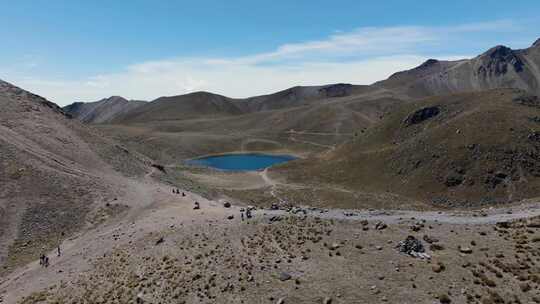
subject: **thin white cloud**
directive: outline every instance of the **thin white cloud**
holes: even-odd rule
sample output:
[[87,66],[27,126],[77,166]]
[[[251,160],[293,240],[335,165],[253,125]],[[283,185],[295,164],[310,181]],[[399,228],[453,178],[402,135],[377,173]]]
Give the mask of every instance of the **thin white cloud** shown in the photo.
[[[98,75],[75,81],[65,80],[51,80],[34,76],[7,79],[63,105],[76,101],[93,101],[112,95],[121,95],[128,98],[152,100],[158,96],[183,94],[199,90],[205,90],[233,97],[244,97],[263,94],[297,85],[311,85],[342,82],[361,84],[368,84],[385,78],[397,71],[414,67],[427,59],[426,55],[431,47],[447,39],[477,32],[495,32],[516,27],[511,21],[498,21],[486,23],[463,24],[452,27],[426,27],[412,26],[379,28],[373,27],[360,28],[350,32],[338,32],[322,40],[285,44],[272,51],[235,58],[179,58],[146,62],[132,65],[119,72]],[[429,54],[443,60],[439,54]],[[464,58],[464,56],[455,56],[451,59]]]

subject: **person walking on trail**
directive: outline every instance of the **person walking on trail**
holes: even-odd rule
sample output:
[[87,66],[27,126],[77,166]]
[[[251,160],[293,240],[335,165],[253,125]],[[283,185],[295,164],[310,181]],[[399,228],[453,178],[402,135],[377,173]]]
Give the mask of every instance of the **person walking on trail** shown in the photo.
[[61,252],[60,245],[58,245],[57,250],[57,256],[60,257],[61,256]]
[[40,260],[40,265],[43,267],[48,267],[49,265],[49,259],[46,255],[42,254],[41,253]]

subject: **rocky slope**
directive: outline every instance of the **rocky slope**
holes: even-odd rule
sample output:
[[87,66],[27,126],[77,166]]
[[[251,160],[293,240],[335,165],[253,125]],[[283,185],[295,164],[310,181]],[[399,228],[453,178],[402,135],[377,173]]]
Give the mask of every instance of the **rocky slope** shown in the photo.
[[110,122],[119,116],[147,103],[143,101],[128,100],[120,96],[113,96],[94,102],[85,103],[81,102],[76,102],[62,108],[67,113],[85,123],[106,123]]
[[376,83],[375,86],[389,89],[414,98],[419,97],[471,91],[478,91],[497,88],[518,88],[536,95],[540,95],[540,45],[537,40],[529,49],[513,50],[504,46],[497,46],[472,59],[455,61],[441,61],[430,59],[418,67],[410,70],[396,73],[386,80]]
[[38,257],[41,251],[51,249],[60,241],[84,227],[89,219],[87,215],[94,211],[95,203],[113,199],[122,190],[111,188],[112,180],[120,180],[127,176],[143,175],[146,169],[145,158],[126,149],[105,137],[97,131],[67,117],[60,107],[38,96],[30,93],[0,80],[0,185],[0,274],[16,266]]

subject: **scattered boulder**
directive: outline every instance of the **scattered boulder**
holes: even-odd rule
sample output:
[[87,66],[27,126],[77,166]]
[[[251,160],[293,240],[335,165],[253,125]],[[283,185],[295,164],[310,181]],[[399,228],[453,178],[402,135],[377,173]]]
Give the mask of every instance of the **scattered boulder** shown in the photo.
[[424,241],[430,244],[439,242],[439,240],[433,237],[428,235],[424,235],[423,238]]
[[444,250],[444,246],[440,244],[430,244],[429,249],[432,251],[439,251]]
[[340,248],[340,244],[336,243],[334,243],[330,246],[330,250],[335,250],[339,248]]
[[432,267],[433,272],[438,273],[439,273],[445,270],[446,269],[444,264],[440,262],[433,264]]
[[379,223],[378,221],[374,227],[374,229],[379,230],[383,230],[387,228],[388,227],[387,224],[386,224],[383,222],[379,221]]
[[194,205],[193,209],[196,210],[200,209],[200,205],[199,202],[195,202]]
[[151,165],[153,167],[164,173],[166,173],[165,167],[164,166],[160,164],[155,164],[155,163]]
[[450,304],[452,302],[448,295],[446,294],[442,294],[438,296],[439,302],[443,304]]
[[424,224],[421,222],[416,222],[416,223],[410,226],[410,229],[415,232],[419,232],[423,227],[424,229]]
[[285,272],[281,272],[279,275],[279,280],[282,281],[287,281],[291,279],[292,277],[289,273]]
[[405,240],[400,241],[396,247],[398,248],[399,252],[415,257],[426,258],[430,258],[429,255],[425,254],[425,250],[423,245],[422,242],[413,236],[409,235]]
[[471,254],[473,252],[471,248],[466,246],[459,246],[459,251],[462,253],[467,254]]

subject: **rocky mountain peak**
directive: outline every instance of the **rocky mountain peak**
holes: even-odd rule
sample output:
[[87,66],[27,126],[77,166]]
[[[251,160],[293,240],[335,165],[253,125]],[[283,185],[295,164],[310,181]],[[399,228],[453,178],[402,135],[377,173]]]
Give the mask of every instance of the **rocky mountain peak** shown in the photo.
[[532,47],[540,47],[540,38],[538,39],[533,43]]
[[489,56],[490,58],[494,59],[501,58],[505,58],[512,55],[513,51],[508,47],[502,45],[498,45],[488,50],[485,54]]
[[435,59],[429,59],[427,60],[418,67],[420,68],[424,68],[429,67],[438,63],[439,61]]
[[483,62],[482,66],[477,70],[478,74],[485,76],[489,75],[498,76],[508,73],[508,67],[511,66],[517,72],[521,72],[524,68],[524,64],[520,57],[511,49],[505,46],[500,45],[490,49],[481,56]]
[[114,95],[116,96],[111,96],[102,100],[102,101],[109,102],[128,102],[128,100],[120,96],[118,96]]

